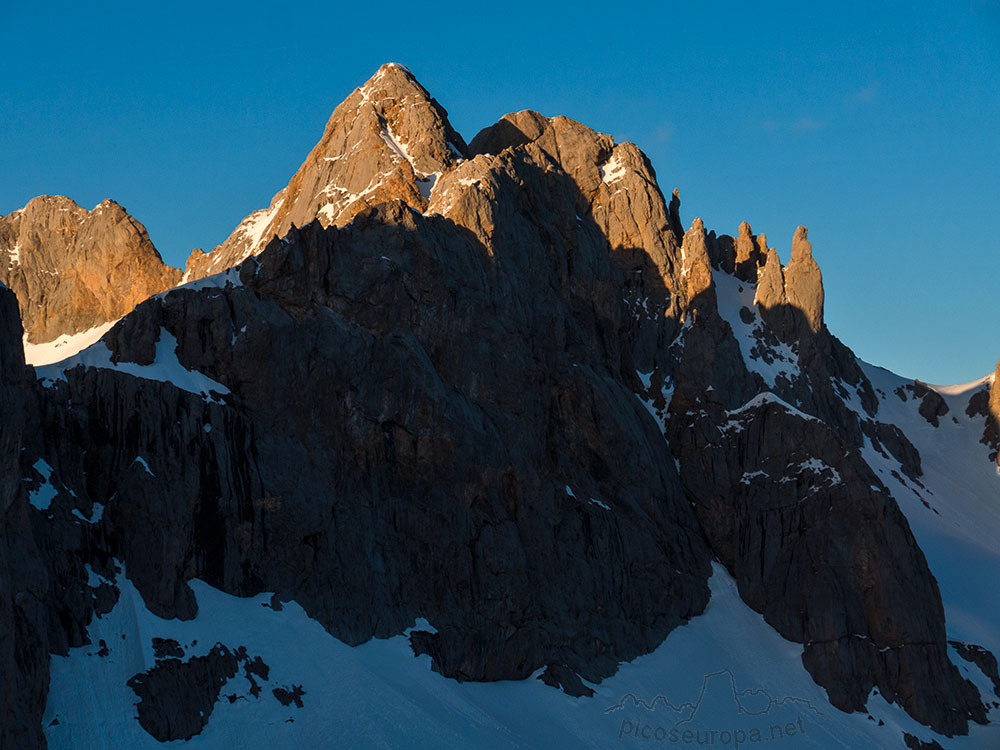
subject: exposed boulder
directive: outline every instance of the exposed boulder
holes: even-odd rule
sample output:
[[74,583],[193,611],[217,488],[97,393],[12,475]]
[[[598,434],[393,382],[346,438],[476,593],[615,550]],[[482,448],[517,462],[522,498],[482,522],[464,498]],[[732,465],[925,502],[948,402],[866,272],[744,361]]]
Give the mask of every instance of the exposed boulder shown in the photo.
[[939,427],[939,418],[944,416],[949,412],[949,408],[943,397],[936,391],[917,379],[913,385],[912,390],[915,397],[921,400],[918,412],[934,427]]
[[183,661],[175,657],[160,660],[148,671],[132,676],[126,683],[140,699],[136,707],[139,723],[148,733],[160,742],[189,739],[202,731],[208,722],[220,693],[226,682],[237,674],[240,662],[249,659],[244,650],[234,652],[221,644],[217,644],[204,656],[199,656]]

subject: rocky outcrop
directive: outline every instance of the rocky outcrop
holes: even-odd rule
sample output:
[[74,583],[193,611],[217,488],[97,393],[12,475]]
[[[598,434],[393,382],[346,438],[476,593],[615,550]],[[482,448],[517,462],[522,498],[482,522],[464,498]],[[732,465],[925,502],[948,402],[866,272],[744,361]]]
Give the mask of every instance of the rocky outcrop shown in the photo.
[[17,296],[24,328],[31,343],[49,342],[63,334],[74,334],[120,318],[148,297],[175,285],[181,277],[179,271],[163,263],[143,226],[114,201],[105,200],[89,212],[64,196],[41,196],[31,200],[24,208],[0,218],[0,280],[12,289]]
[[[736,577],[742,597],[785,637],[805,644],[803,663],[828,693],[833,704],[847,711],[862,710],[872,687],[922,721],[947,734],[964,731],[966,720],[986,721],[974,687],[964,681],[947,657],[943,612],[937,586],[901,512],[868,466],[824,423],[765,393],[736,408],[726,408],[730,399],[714,397],[714,389],[696,403],[702,418],[675,419],[670,441],[676,455],[682,456],[682,476],[713,549]],[[683,402],[671,407],[676,415],[693,413]],[[924,689],[932,680],[937,685],[933,698]]]
[[802,312],[810,331],[815,334],[823,328],[824,293],[820,269],[812,255],[812,246],[808,239],[808,230],[803,226],[799,226],[793,237],[791,258],[785,270],[785,288],[789,304]]
[[[547,248],[562,242],[568,250],[557,270],[560,276],[586,262],[590,253],[610,253],[611,261],[622,273],[620,296],[626,302],[628,335],[634,367],[642,372],[656,370],[679,329],[687,289],[681,278],[681,241],[678,191],[667,206],[648,158],[632,143],[615,144],[612,138],[565,117],[548,118],[528,110],[503,116],[499,122],[481,131],[469,145],[473,157],[442,177],[428,207],[428,214],[439,214],[473,232],[490,252],[506,237],[521,242],[529,231]],[[561,198],[556,203],[539,201],[541,179],[548,193],[557,188]],[[594,297],[578,284],[572,291],[584,300]],[[534,224],[544,217],[541,227],[524,223],[524,213],[532,215]],[[511,214],[515,206],[522,216]]]
[[694,218],[691,227],[684,235],[682,246],[682,267],[681,274],[685,281],[684,290],[689,308],[693,308],[695,299],[705,304],[714,305],[715,300],[713,290],[712,270],[708,249],[708,241],[703,223],[700,218]]
[[798,342],[816,335],[823,329],[824,293],[820,269],[812,255],[812,248],[806,227],[798,226],[793,238],[791,258],[787,266],[782,267],[776,252],[772,249],[767,251],[765,262],[758,279],[755,302],[761,307],[770,326],[782,341],[789,343]]
[[237,673],[240,663],[249,659],[245,649],[235,652],[217,643],[206,655],[184,661],[174,658],[160,660],[148,671],[132,676],[126,683],[140,699],[136,707],[139,722],[146,731],[160,742],[189,739],[202,731],[207,724],[223,686]]
[[959,655],[965,660],[977,665],[984,675],[988,677],[992,683],[995,696],[1000,699],[1000,673],[996,656],[988,650],[979,645],[955,641],[949,641],[950,645],[955,648]]
[[760,269],[764,266],[767,257],[768,249],[766,235],[754,235],[750,224],[745,221],[739,225],[737,238],[724,234],[712,238],[710,244],[713,267],[732,275],[747,283],[756,283]]
[[275,195],[268,208],[251,212],[222,244],[207,254],[196,248],[188,259],[184,281],[196,279],[224,270],[261,251],[274,236],[283,237],[292,228],[317,220],[324,226],[342,226],[366,208],[390,200],[399,200],[422,212],[439,177],[466,156],[466,144],[447,121],[447,114],[404,66],[389,62],[334,110],[321,138],[285,188]]

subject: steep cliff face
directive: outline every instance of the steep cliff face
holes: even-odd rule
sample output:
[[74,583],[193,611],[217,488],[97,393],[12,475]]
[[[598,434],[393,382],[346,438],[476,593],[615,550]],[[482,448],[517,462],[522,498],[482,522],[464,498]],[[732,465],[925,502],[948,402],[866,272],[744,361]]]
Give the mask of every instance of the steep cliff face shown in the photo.
[[1000,363],[999,361],[993,377],[989,391],[989,397],[986,417],[987,423],[983,438],[983,442],[991,446],[992,452],[996,454],[997,466],[1000,471]]
[[[921,474],[919,454],[897,427],[878,421],[873,387],[852,355],[822,325],[822,281],[803,227],[796,230],[790,264],[782,269],[776,251],[769,249],[754,285],[722,269],[737,269],[735,244],[717,256],[714,283],[690,282],[709,261],[701,222],[696,220],[684,240],[690,292],[701,289],[694,326],[686,331],[671,379],[674,383],[666,432],[687,490],[712,548],[734,575],[744,599],[787,638],[806,644],[802,660],[817,681],[826,687],[832,703],[844,710],[860,710],[874,686],[917,718],[947,733],[962,731],[968,719],[986,720],[977,694],[949,661],[938,587],[902,513],[886,487],[860,454],[866,438],[881,447],[915,480]],[[849,410],[842,396],[854,392],[859,411]],[[927,696],[923,686],[935,682],[935,697]]]
[[181,276],[179,271],[163,263],[144,227],[115,202],[106,200],[89,212],[64,196],[41,196],[31,200],[25,207],[0,218],[0,281],[12,289],[17,296],[27,340],[32,343],[48,342],[64,334],[74,334],[120,318],[142,300],[176,284]]
[[[271,608],[291,601],[349,645],[403,633],[420,617],[434,626],[408,635],[413,651],[431,656],[435,670],[460,680],[523,679],[537,672],[545,682],[578,696],[706,609],[712,558],[726,565],[743,600],[784,637],[802,645],[802,663],[837,708],[860,712],[876,693],[945,736],[987,719],[981,696],[950,661],[941,593],[900,505],[900,486],[922,498],[922,455],[889,413],[886,398],[938,416],[941,406],[920,383],[890,395],[823,323],[823,280],[804,226],[795,231],[788,265],[744,221],[735,238],[708,232],[699,218],[683,233],[677,190],[667,202],[642,151],[568,119],[525,111],[504,116],[465,145],[438,106],[403,67],[388,65],[336,109],[318,146],[266,212],[252,216],[217,250],[190,259],[186,278],[201,280],[145,301],[78,357],[38,371],[21,436],[5,435],[29,492],[47,492],[45,503],[19,505],[45,560],[26,631],[42,634],[25,653],[64,652],[87,641],[87,623],[114,606],[124,574],[156,616],[189,621],[199,613],[192,578],[241,597],[274,591]],[[232,643],[190,661],[128,676],[147,703],[140,721],[171,739],[170,724],[199,732],[208,719],[181,706],[213,706],[221,680],[251,658]],[[976,418],[1000,414],[1000,385],[978,396]],[[39,700],[10,707],[24,726],[37,725]],[[23,667],[16,677],[44,697],[43,674]],[[8,382],[23,382],[25,369],[16,361]]]
[[26,415],[31,406],[32,375],[24,364],[16,297],[0,283],[0,414],[4,415],[0,423],[0,746],[7,748],[31,748],[45,745],[40,721],[48,686],[48,624],[50,616],[43,605],[48,582],[45,566],[33,536],[26,485],[21,481],[20,465]]

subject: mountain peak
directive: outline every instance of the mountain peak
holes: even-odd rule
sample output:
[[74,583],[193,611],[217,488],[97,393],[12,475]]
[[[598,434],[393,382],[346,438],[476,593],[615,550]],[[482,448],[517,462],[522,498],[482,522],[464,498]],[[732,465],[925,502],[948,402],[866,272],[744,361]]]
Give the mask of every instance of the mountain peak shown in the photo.
[[24,207],[0,219],[0,280],[14,291],[18,299],[27,340],[38,343],[87,330],[121,317],[142,300],[175,284],[181,272],[164,264],[143,226],[115,201],[106,199],[89,211],[64,195],[42,195],[31,199]]
[[366,208],[390,200],[400,200],[418,211],[425,211],[437,178],[467,157],[468,146],[447,120],[447,114],[405,66],[388,62],[334,110],[321,138],[285,188],[278,192],[267,209],[260,209],[247,216],[225,242],[210,253],[192,253],[184,280],[198,278],[226,269],[263,250],[274,236],[284,236],[291,228],[317,220],[324,226],[344,226]]

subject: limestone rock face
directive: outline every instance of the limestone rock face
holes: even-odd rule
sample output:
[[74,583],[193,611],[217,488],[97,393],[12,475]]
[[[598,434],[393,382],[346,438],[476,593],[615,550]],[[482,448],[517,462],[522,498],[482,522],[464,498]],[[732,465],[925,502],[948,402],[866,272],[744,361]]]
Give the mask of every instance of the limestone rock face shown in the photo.
[[86,330],[121,317],[142,300],[176,284],[181,276],[179,271],[163,263],[144,227],[115,202],[106,200],[89,212],[64,196],[41,196],[31,200],[24,208],[0,218],[0,280],[12,289],[17,296],[24,327],[30,342],[39,343]]
[[466,142],[450,127],[446,113],[404,66],[392,63],[383,65],[372,78],[336,108],[326,126],[322,137],[287,185],[274,196],[269,207],[250,213],[223,243],[208,254],[196,249],[188,259],[184,281],[220,272],[261,251],[274,236],[282,237],[294,226],[301,226],[317,219],[325,226],[342,226],[367,207],[395,198],[422,212],[439,177],[466,156]]
[[[712,272],[708,249],[708,241],[703,223],[700,218],[695,218],[690,229],[684,235],[682,247],[682,275],[685,280],[686,299],[691,302],[712,290]],[[714,295],[710,301],[714,304]]]
[[799,226],[794,234],[791,258],[787,266],[782,267],[776,251],[768,249],[763,266],[759,273],[755,301],[762,309],[771,327],[779,338],[788,343],[814,338],[824,328],[823,317],[824,294],[821,271],[812,254],[812,248],[806,227]]
[[787,297],[785,293],[785,282],[784,271],[776,250],[772,248],[767,253],[757,283],[755,303],[764,309],[777,308],[787,303]]
[[757,270],[763,263],[768,251],[766,235],[755,236],[748,222],[744,221],[739,225],[739,234],[735,244],[735,275],[742,280],[751,282],[756,280]]
[[[566,280],[538,272],[558,265],[567,248],[540,246],[533,236],[494,238],[493,256],[463,228],[439,216],[424,217],[397,200],[366,211],[340,231],[309,224],[239,268],[241,285],[199,292],[180,289],[145,302],[105,337],[118,362],[150,362],[157,339],[170,334],[183,367],[205,374],[230,391],[219,404],[161,383],[106,370],[76,368],[45,390],[41,439],[33,446],[76,493],[65,502],[84,504],[114,495],[101,520],[104,548],[122,561],[150,609],[164,617],[194,617],[194,601],[185,581],[194,576],[241,595],[268,590],[296,601],[338,637],[352,644],[400,632],[422,615],[439,631],[419,644],[444,674],[467,680],[523,679],[542,666],[596,680],[614,671],[620,661],[649,650],[706,604],[710,558],[660,432],[627,386],[628,341],[616,336],[624,321],[616,270],[606,247],[587,252]],[[143,417],[134,430],[116,428],[124,404]],[[556,173],[539,185],[540,195],[558,201],[560,179]],[[76,444],[49,441],[58,433],[81,436]],[[154,480],[134,461],[136,455],[147,457]],[[576,285],[597,298],[575,298]]]
[[822,282],[822,276],[818,265],[812,255],[812,246],[808,239],[808,230],[803,226],[798,226],[793,238],[791,258],[785,269],[786,292],[790,305],[801,310],[812,333],[817,333],[823,328],[823,317],[824,293]]
[[749,283],[755,283],[760,270],[765,263],[768,251],[766,235],[757,236],[753,234],[750,224],[745,221],[739,225],[737,238],[726,235],[719,235],[711,244],[712,266]]

